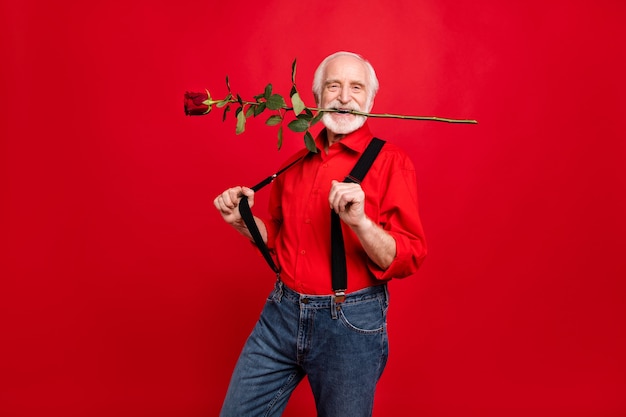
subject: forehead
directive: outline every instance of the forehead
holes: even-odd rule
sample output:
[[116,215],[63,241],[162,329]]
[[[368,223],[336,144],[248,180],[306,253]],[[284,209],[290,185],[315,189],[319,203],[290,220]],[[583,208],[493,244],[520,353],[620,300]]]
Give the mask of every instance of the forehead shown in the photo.
[[338,56],[329,62],[325,70],[325,81],[339,81],[356,82],[366,84],[367,78],[367,73],[365,64],[360,60],[351,56]]

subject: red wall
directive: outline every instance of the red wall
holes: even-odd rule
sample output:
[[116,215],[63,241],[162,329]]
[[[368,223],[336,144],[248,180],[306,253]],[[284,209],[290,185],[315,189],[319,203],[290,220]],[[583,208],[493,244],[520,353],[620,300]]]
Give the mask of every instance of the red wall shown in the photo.
[[[183,116],[183,91],[209,88],[214,96],[225,95],[224,75],[229,75],[233,89],[249,99],[272,81],[276,90],[288,94],[292,59],[298,58],[298,84],[307,104],[313,104],[309,88],[314,68],[323,57],[339,49],[363,53],[376,66],[382,87],[373,110],[380,112],[477,118],[478,126],[390,120],[371,120],[374,133],[406,148],[418,169],[422,218],[431,250],[422,270],[413,277],[393,283],[390,319],[391,359],[379,386],[375,416],[590,416],[626,416],[626,268],[624,260],[626,225],[626,101],[623,24],[626,10],[623,2],[443,0],[298,2],[154,1],[53,2],[4,0],[0,6],[1,169],[0,400],[1,416],[216,416],[236,357],[273,283],[273,275],[253,248],[223,224],[211,200],[227,185],[252,184],[272,172],[289,154],[303,146],[300,135],[287,135],[282,151],[276,151],[275,130],[254,119],[244,134],[236,137],[234,118],[222,123],[221,112],[197,119]],[[303,417],[315,415],[309,390],[301,385],[284,415]],[[256,209],[262,214],[268,192],[262,192]]]

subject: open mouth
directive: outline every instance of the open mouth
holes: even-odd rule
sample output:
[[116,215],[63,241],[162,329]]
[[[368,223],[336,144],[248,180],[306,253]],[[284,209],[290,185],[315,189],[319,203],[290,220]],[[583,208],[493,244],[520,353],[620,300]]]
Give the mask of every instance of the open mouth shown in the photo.
[[336,113],[341,114],[349,114],[351,111],[351,109],[348,109],[337,108],[333,109],[336,110]]

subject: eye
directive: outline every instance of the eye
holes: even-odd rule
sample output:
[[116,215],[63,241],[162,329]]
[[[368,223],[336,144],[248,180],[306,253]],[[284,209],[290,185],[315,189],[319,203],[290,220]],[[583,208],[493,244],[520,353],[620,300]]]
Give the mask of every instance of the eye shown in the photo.
[[353,85],[352,88],[353,91],[356,92],[360,92],[362,90],[362,86],[360,85]]
[[330,83],[332,84],[328,84],[327,89],[330,91],[336,91],[339,87],[340,86],[336,83]]

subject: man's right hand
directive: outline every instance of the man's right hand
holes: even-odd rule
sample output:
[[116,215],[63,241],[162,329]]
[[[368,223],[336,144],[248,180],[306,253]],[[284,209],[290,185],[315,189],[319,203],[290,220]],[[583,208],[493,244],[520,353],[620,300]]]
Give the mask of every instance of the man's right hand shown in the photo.
[[214,205],[223,217],[224,221],[236,227],[245,227],[239,211],[239,202],[244,195],[248,197],[248,202],[251,209],[254,204],[254,191],[248,187],[236,186],[238,187],[233,187],[226,190],[214,199]]

